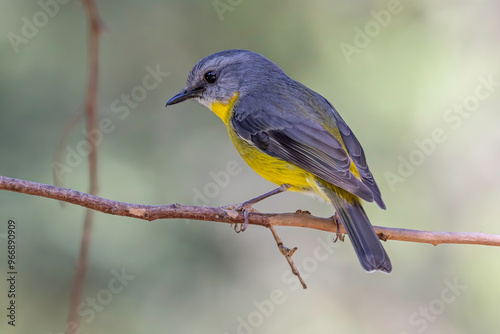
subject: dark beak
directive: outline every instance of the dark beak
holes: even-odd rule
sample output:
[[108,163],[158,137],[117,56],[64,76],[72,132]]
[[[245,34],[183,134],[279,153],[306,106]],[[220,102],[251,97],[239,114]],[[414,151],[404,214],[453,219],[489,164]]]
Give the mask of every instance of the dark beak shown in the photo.
[[166,104],[166,106],[173,105],[184,101],[190,99],[201,96],[201,94],[200,94],[204,89],[203,87],[199,87],[189,91],[186,89],[180,92],[171,98]]

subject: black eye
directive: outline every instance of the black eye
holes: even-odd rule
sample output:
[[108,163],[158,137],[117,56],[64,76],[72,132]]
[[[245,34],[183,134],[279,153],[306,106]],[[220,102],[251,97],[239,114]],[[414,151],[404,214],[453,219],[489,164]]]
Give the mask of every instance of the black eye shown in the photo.
[[216,72],[214,71],[210,71],[205,73],[204,78],[208,83],[214,83],[216,81],[217,77]]

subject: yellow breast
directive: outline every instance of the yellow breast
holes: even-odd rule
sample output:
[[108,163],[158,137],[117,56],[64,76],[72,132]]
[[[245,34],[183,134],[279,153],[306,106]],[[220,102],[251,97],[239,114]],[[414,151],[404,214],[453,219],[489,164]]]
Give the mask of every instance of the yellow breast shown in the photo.
[[234,146],[248,165],[260,175],[269,181],[279,185],[286,184],[292,185],[291,191],[311,191],[311,183],[314,177],[312,174],[300,168],[281,159],[270,156],[266,154],[252,144],[245,141],[238,136],[231,125],[230,120],[238,97],[238,93],[234,93],[232,99],[227,102],[216,102],[211,104],[210,108],[216,115],[222,119],[226,126]]
[[217,116],[221,118],[224,123],[228,126],[230,118],[232,114],[234,105],[239,95],[236,91],[230,100],[226,102],[222,102],[218,101],[211,104],[209,107]]

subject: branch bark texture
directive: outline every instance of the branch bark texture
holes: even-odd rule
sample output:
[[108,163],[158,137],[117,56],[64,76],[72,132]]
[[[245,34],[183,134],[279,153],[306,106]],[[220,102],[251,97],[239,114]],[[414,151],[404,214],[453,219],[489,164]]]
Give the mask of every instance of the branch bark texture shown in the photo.
[[[70,203],[108,214],[131,217],[150,221],[161,219],[187,219],[219,222],[233,224],[243,224],[244,216],[242,212],[233,211],[231,207],[213,207],[172,204],[159,206],[135,204],[115,201],[69,189],[17,179],[0,176],[0,189],[49,198]],[[435,232],[373,226],[376,232],[382,240],[394,240],[433,244],[471,244],[495,246],[500,246],[500,236],[496,235],[474,232]],[[336,233],[337,226],[333,219],[316,217],[305,213],[285,213],[277,214],[249,213],[249,224],[267,227],[271,226],[291,226],[316,229]],[[345,232],[342,227],[340,231]]]

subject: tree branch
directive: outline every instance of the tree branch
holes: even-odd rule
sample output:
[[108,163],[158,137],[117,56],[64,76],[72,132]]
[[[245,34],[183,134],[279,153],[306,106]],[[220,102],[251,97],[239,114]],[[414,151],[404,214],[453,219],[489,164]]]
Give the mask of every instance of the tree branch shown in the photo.
[[[158,219],[187,219],[220,222],[232,224],[244,224],[244,216],[242,212],[233,211],[228,207],[211,207],[174,204],[155,206],[134,204],[115,201],[64,188],[0,176],[0,189],[49,198],[63,201],[108,214],[131,217],[151,221]],[[482,233],[462,232],[434,232],[374,226],[376,232],[382,240],[394,240],[434,244],[473,244],[495,246],[500,246],[500,236]],[[249,213],[249,224],[267,227],[271,226],[291,226],[315,229],[336,233],[337,226],[333,219],[316,217],[305,213],[289,213],[275,214]],[[341,227],[341,232],[345,234],[345,230]]]

